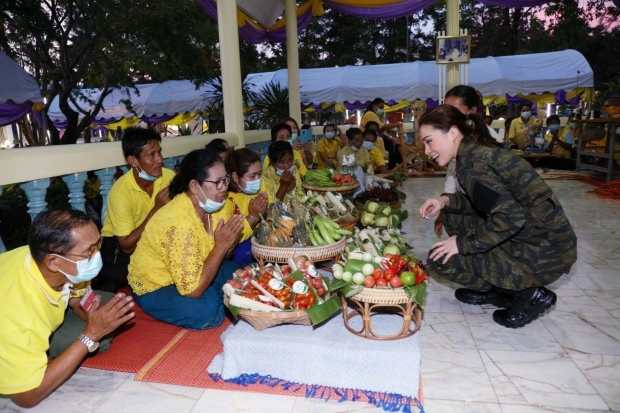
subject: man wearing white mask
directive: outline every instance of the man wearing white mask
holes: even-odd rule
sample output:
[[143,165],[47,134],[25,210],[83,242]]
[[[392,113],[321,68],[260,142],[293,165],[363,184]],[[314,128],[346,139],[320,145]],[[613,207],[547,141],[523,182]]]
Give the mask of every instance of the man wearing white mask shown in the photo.
[[134,251],[147,223],[158,210],[169,202],[168,186],[175,175],[174,171],[164,168],[160,143],[162,138],[153,130],[141,128],[129,128],[124,133],[122,143],[123,154],[131,169],[117,180],[110,191],[107,202],[107,212],[101,234],[103,238],[102,252],[104,267],[98,279],[102,290],[114,292],[127,285],[127,267],[129,263],[129,257]]
[[530,104],[524,104],[520,110],[520,117],[512,121],[509,132],[508,139],[512,144],[521,149],[531,145],[531,141],[530,134],[541,127],[543,121],[532,117],[532,112]]
[[[54,210],[40,213],[31,226],[27,245],[0,255],[0,297],[0,376],[0,394],[10,395],[13,402],[22,407],[36,406],[72,375],[87,354],[108,347],[110,339],[103,341],[105,337],[134,316],[132,298],[123,294],[111,296],[107,302],[87,288],[85,297],[73,297],[78,287],[84,287],[100,271],[102,263],[99,250],[101,239],[95,223],[84,212],[73,210]],[[48,364],[48,357],[54,359]]]

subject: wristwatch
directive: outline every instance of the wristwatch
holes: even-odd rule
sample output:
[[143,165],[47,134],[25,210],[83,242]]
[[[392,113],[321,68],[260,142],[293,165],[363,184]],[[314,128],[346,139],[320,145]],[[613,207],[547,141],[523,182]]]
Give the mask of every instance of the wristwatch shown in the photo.
[[99,342],[96,342],[91,339],[83,334],[80,334],[78,338],[87,348],[89,353],[91,353],[98,349],[99,346]]

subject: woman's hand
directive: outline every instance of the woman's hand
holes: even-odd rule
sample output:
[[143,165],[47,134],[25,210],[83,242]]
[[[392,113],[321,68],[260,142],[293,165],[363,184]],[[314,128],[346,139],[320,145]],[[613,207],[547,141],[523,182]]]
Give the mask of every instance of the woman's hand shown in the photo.
[[427,220],[431,217],[438,213],[448,204],[449,200],[448,196],[440,196],[442,197],[428,199],[422,206],[419,211],[422,217]]
[[304,147],[302,143],[301,143],[299,139],[295,141],[292,146],[293,148],[294,149],[301,153],[304,149]]
[[240,215],[234,215],[226,222],[221,218],[214,233],[214,237],[215,245],[227,251],[233,248],[240,232],[242,231],[243,227],[244,216],[239,214]]
[[287,170],[286,169],[280,177],[280,188],[286,188],[286,192],[288,192],[295,188],[296,184],[296,180],[294,174]]
[[456,236],[452,236],[446,240],[438,242],[431,246],[429,256],[429,260],[435,261],[441,259],[442,256],[443,258],[442,264],[446,264],[449,259],[453,256],[459,253],[456,241]]
[[249,215],[254,217],[255,219],[259,220],[261,215],[265,214],[268,206],[268,195],[264,192],[259,192],[257,196],[250,200],[248,209]]

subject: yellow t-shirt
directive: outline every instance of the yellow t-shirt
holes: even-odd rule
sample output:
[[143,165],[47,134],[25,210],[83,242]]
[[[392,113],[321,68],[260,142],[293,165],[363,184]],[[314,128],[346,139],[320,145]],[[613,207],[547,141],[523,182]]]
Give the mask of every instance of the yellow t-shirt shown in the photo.
[[358,166],[364,168],[371,163],[370,155],[367,149],[362,146],[358,151],[353,151],[350,146],[346,146],[339,151],[338,156],[338,165],[340,169],[343,162],[343,156],[353,154],[357,162]]
[[387,153],[385,147],[385,145],[383,137],[378,136],[375,143],[377,148],[380,150],[381,155],[385,158],[387,157]]
[[[332,139],[329,139],[323,136],[318,143],[318,152],[324,154],[328,159],[332,159],[337,164],[337,155],[339,150],[342,143],[341,139],[336,137]],[[328,166],[323,160],[319,154],[316,158],[318,162],[318,168],[327,168]]]
[[[135,294],[140,296],[170,285],[174,284],[181,295],[189,294],[198,287],[205,260],[215,245],[215,241],[207,232],[190,199],[186,194],[182,192],[157,212],[147,224],[129,264],[128,282]],[[212,230],[215,231],[220,219],[229,220],[233,214],[233,204],[228,200],[221,209],[211,215]],[[240,237],[247,237],[252,231],[246,221]]]
[[376,113],[372,111],[369,110],[364,113],[360,122],[362,131],[364,131],[365,127],[368,122],[372,121],[376,122],[379,126],[379,128],[383,127],[385,123],[381,121]]
[[[306,175],[307,169],[302,156],[297,150],[293,149],[293,157],[294,163],[297,168],[302,176]],[[267,169],[267,168],[270,164],[270,160],[268,156],[264,158],[264,161],[262,167],[263,171]]]
[[[277,192],[280,185],[280,176],[276,175],[275,167],[271,166],[263,169],[261,187],[261,191],[267,193],[268,199],[270,204],[278,200],[276,197]],[[296,184],[295,189],[287,193],[284,198],[284,202],[287,202],[293,196],[300,198],[305,195],[304,189],[301,185],[302,181],[300,173],[295,166],[293,169],[293,174],[296,180]]]
[[[244,193],[238,193],[230,191],[228,193],[228,201],[232,204],[233,208],[233,214],[236,215],[242,214],[245,217],[247,217],[249,213],[249,204],[251,200],[255,198],[257,194],[253,195],[249,195]],[[243,236],[240,242],[244,241],[252,236],[252,231],[248,235],[245,230]],[[250,227],[249,223],[246,218],[246,224]]]
[[0,387],[0,394],[12,394],[24,392],[38,387],[42,382],[48,363],[46,352],[49,348],[49,337],[63,322],[68,298],[64,298],[62,293],[54,290],[48,285],[30,254],[29,248],[24,246],[0,255],[0,315]]
[[[570,158],[571,153],[570,150],[567,150],[556,144],[555,148],[552,148],[551,153],[554,156],[568,158]],[[563,128],[558,133],[558,137],[562,142],[566,142],[566,138],[568,130],[568,128]],[[551,132],[548,131],[545,136],[545,140],[548,146],[552,139]]]
[[370,164],[375,168],[386,165],[385,164],[385,160],[382,154],[380,149],[376,145],[374,148],[369,151],[370,160]]
[[120,236],[127,236],[136,228],[141,225],[155,204],[155,200],[157,195],[161,190],[169,185],[175,175],[174,171],[162,167],[162,176],[155,181],[152,196],[150,196],[138,186],[131,169],[115,182],[110,191],[107,202],[108,207],[104,225],[101,233],[103,237]]
[[513,120],[510,126],[508,140],[517,145],[524,146],[528,146],[531,144],[529,136],[528,137],[529,128],[533,126],[540,126],[543,122],[534,118],[529,118],[527,123],[524,123],[521,117],[518,118]]

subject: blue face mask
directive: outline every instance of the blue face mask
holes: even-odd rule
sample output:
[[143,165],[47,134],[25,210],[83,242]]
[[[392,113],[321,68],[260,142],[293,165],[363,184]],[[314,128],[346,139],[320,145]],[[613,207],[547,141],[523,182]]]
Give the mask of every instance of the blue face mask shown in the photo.
[[69,259],[61,255],[53,254],[54,255],[65,260],[76,264],[77,268],[77,275],[70,275],[59,269],[57,270],[66,276],[71,283],[76,284],[89,281],[98,275],[103,265],[101,254],[98,250],[92,257],[91,259],[86,259],[75,261]]
[[325,137],[329,139],[333,139],[335,137],[335,133],[333,132],[326,132],[325,135]]
[[196,197],[198,201],[199,205],[199,207],[203,209],[206,212],[210,214],[211,213],[219,211],[223,206],[224,202],[219,203],[211,200],[208,198],[204,192],[201,187],[199,187],[206,199],[206,203],[201,202],[199,198],[197,197]]
[[293,133],[291,136],[290,143],[292,144],[297,141],[298,137],[298,134]]
[[375,143],[373,143],[368,141],[364,141],[363,143],[363,147],[367,149],[368,151],[372,150],[375,146]]
[[571,123],[573,122],[569,123],[569,127],[573,129],[575,129],[579,126],[578,125],[577,123]]
[[359,151],[359,148],[352,145],[351,144],[351,149],[355,152]]
[[158,179],[158,177],[155,177],[148,174],[142,168],[136,158],[136,162],[137,162],[140,169],[139,170],[139,178],[152,182]]
[[[285,170],[283,170],[276,168],[276,173],[279,177],[280,176],[284,173]],[[291,173],[293,173],[294,170],[294,166],[291,167],[287,170]]]
[[548,125],[548,130],[551,131],[558,131],[560,129],[560,125],[554,124],[550,125]]
[[262,178],[252,181],[246,181],[241,178],[245,183],[246,185],[244,190],[242,187],[242,191],[246,194],[251,195],[258,193],[261,187],[261,184]]
[[521,112],[521,117],[525,119],[529,119],[531,117],[532,113],[531,111],[524,111],[526,112]]
[[377,108],[376,113],[378,116],[382,116],[384,114],[384,110],[382,109],[378,109]]

